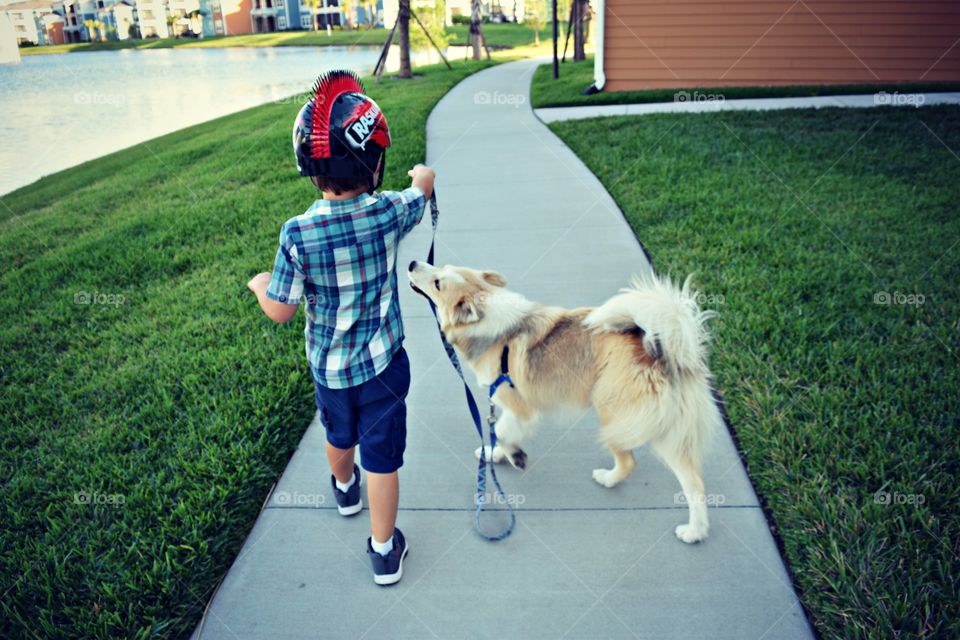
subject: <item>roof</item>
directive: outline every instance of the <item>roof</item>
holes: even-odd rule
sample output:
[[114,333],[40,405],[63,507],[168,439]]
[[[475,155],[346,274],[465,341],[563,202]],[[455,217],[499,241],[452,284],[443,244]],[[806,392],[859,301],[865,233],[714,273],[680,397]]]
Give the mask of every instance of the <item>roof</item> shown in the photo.
[[53,10],[51,8],[54,3],[49,0],[27,0],[22,2],[16,2],[3,6],[1,10],[10,11],[18,11],[35,9],[36,10],[49,11]]

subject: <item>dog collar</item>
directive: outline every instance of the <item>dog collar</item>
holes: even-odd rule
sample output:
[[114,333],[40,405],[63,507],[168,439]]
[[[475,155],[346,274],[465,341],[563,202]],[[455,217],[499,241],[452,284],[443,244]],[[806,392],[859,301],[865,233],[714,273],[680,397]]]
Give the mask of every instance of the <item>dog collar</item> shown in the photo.
[[509,346],[505,345],[501,353],[500,366],[500,374],[490,386],[489,391],[489,398],[492,399],[498,389],[502,384],[507,383],[512,388],[516,388],[509,374],[508,368]]

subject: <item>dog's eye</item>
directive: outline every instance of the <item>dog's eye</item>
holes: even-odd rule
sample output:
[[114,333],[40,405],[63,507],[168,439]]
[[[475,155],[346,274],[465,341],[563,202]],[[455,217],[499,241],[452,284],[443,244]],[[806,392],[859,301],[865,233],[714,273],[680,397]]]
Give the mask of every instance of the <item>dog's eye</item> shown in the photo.
[[440,283],[439,279],[435,279],[434,285],[435,283],[435,287],[439,292],[440,288]]

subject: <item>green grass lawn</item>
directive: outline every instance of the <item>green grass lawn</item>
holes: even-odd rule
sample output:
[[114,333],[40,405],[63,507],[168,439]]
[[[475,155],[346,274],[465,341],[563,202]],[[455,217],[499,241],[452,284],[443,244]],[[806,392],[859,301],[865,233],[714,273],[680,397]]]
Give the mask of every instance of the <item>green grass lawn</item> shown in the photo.
[[682,90],[690,94],[697,92],[706,96],[722,96],[726,99],[837,95],[846,94],[868,94],[882,91],[908,93],[913,92],[960,91],[960,83],[931,83],[856,85],[781,86],[725,87],[714,88],[692,87],[615,92],[604,91],[588,96],[583,95],[583,90],[594,83],[594,68],[592,57],[584,61],[576,62],[569,60],[559,66],[559,79],[552,79],[552,64],[542,65],[535,71],[531,93],[531,103],[534,108],[662,102],[673,102],[678,91]]
[[[535,38],[534,30],[524,24],[503,23],[505,24],[485,24],[481,26],[488,45],[492,48],[511,48],[534,44]],[[452,36],[450,45],[467,45],[469,27],[465,25],[454,25],[446,28],[447,33]],[[549,41],[552,32],[552,28],[549,24],[540,31],[540,42],[545,43]]]
[[[253,274],[271,267],[281,223],[306,209],[317,193],[295,170],[289,134],[299,105],[292,101],[263,106],[183,130],[56,174],[3,197],[0,212],[0,352],[0,455],[4,490],[0,516],[0,572],[3,576],[1,638],[178,638],[191,632],[217,581],[232,562],[273,482],[277,479],[314,413],[312,386],[303,356],[302,324],[276,325],[265,319],[244,284]],[[487,64],[456,62],[454,71],[428,67],[412,82],[388,78],[367,88],[389,116],[393,140],[385,188],[408,185],[407,168],[425,157],[425,119],[437,100],[457,82]]]
[[960,107],[932,107],[654,116],[584,120],[550,125],[604,182],[651,253],[658,269],[678,277],[696,271],[707,305],[721,312],[714,326],[713,367],[750,474],[772,517],[804,604],[822,638],[960,638],[958,475],[960,468],[960,340],[957,313],[960,303]]
[[[125,49],[231,47],[316,46],[383,45],[390,30],[381,28],[354,30],[333,30],[329,36],[325,31],[289,31],[269,33],[209,37],[201,39],[171,38],[83,43],[21,48],[21,54],[26,55]],[[487,24],[482,27],[490,48],[511,48],[534,44],[534,31],[523,24]],[[467,45],[468,26],[456,25],[446,28],[452,38],[450,45]],[[549,28],[541,30],[541,37],[545,42],[549,37]]]

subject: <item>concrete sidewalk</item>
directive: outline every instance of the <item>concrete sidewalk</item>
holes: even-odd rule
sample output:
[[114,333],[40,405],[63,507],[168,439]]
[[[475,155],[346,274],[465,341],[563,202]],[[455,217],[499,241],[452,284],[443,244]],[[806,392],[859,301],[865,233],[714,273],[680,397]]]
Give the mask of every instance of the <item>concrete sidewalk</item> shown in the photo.
[[[630,479],[611,491],[592,481],[591,470],[611,465],[609,454],[596,443],[597,420],[590,414],[543,426],[527,447],[527,471],[499,467],[503,488],[519,506],[517,529],[505,542],[487,543],[474,533],[472,506],[478,444],[459,382],[446,359],[426,303],[401,286],[413,382],[409,398],[408,447],[401,475],[401,511],[397,520],[411,544],[402,582],[388,589],[375,586],[364,550],[370,520],[366,512],[350,520],[339,517],[330,493],[323,429],[313,422],[212,603],[204,625],[203,638],[557,638],[811,638],[811,633],[729,434],[719,433],[706,459],[706,491],[723,505],[710,509],[711,535],[705,543],[689,547],[675,538],[673,528],[686,520],[686,507],[674,501],[680,488],[672,474],[645,449],[637,451],[638,468]],[[621,213],[596,178],[532,113],[527,96],[536,61],[523,61],[490,68],[463,81],[438,104],[427,125],[428,162],[438,171],[437,191],[442,212],[437,250],[438,262],[494,268],[506,275],[512,288],[536,300],[568,306],[598,305],[649,263]],[[400,264],[424,257],[430,239],[427,219],[403,246]]]
[[646,103],[543,108],[535,110],[537,117],[546,123],[569,120],[630,115],[644,115],[658,113],[708,113],[722,111],[756,111],[834,107],[845,108],[871,108],[883,106],[894,106],[912,108],[949,104],[960,104],[960,93],[954,92],[922,93],[888,93],[800,97],[742,99],[726,100],[713,95],[697,91],[692,92],[680,91],[675,102]]

